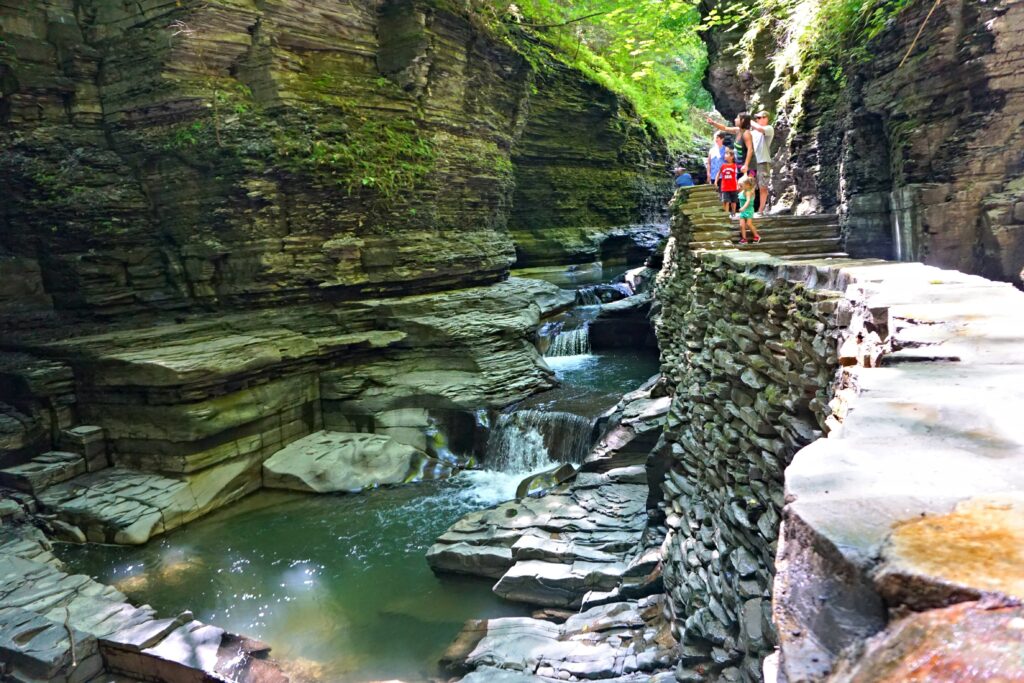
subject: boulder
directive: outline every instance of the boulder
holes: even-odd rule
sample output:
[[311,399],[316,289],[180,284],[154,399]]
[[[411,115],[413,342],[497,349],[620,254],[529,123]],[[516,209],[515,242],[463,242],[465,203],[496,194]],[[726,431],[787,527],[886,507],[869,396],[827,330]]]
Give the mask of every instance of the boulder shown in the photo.
[[265,487],[320,493],[353,492],[382,485],[397,484],[421,478],[421,472],[430,459],[421,451],[383,435],[320,431],[291,443],[270,457],[263,465],[263,482]]

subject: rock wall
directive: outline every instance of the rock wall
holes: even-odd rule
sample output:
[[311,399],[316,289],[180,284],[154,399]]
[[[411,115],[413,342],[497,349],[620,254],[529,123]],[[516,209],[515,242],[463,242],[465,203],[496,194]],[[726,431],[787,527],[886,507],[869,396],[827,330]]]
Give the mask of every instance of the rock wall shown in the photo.
[[918,264],[849,259],[780,259],[755,251],[690,251],[687,247],[704,210],[677,192],[665,262],[655,293],[662,313],[657,327],[665,377],[674,390],[662,440],[647,466],[663,492],[659,508],[669,532],[662,550],[667,613],[680,646],[677,681],[901,681],[922,661],[929,661],[929,680],[988,680],[989,665],[1010,681],[1022,675],[1020,662],[1002,657],[1006,634],[1018,652],[1024,638],[993,626],[1018,615],[1024,589],[1002,554],[1022,541],[1024,485],[1012,464],[1024,455],[1024,435],[1001,418],[1021,379],[1019,343],[1024,327],[1019,315],[1024,295],[1008,284]]
[[[559,162],[560,169],[601,166],[611,179],[600,186],[609,209],[601,222],[584,211],[562,219],[559,227],[601,227],[639,222],[641,202],[634,187],[650,171],[665,148],[628,106],[580,74],[561,67],[540,78],[514,49],[489,37],[466,18],[426,2],[407,0],[342,1],[314,9],[301,0],[129,4],[43,0],[0,6],[4,40],[0,52],[0,117],[4,127],[0,174],[10,196],[0,211],[2,264],[27,277],[3,287],[4,308],[34,305],[118,313],[129,310],[319,300],[497,282],[515,259],[507,224],[517,176],[512,152],[526,127],[526,148],[514,158],[535,160],[546,122],[529,123],[531,108],[539,119],[578,120],[579,139],[590,141]],[[536,192],[524,189],[515,215],[528,222]],[[581,185],[571,185],[562,200],[585,208],[595,195],[575,196]]]
[[662,237],[657,224],[662,223],[672,182],[665,172],[664,159],[654,152],[663,146],[652,126],[638,118],[629,102],[557,63],[536,79],[537,93],[530,98],[524,129],[513,151],[515,189],[509,226],[516,246],[518,267],[577,263],[626,261],[639,265]]
[[[1024,257],[1024,155],[1021,144],[1024,119],[1024,85],[1019,74],[1024,52],[1024,7],[1011,0],[983,3],[961,0],[941,3],[925,25],[933,1],[912,0],[864,50],[871,58],[846,65],[842,81],[814,72],[814,65],[799,63],[777,74],[773,59],[796,47],[790,43],[801,33],[802,22],[815,21],[806,2],[789,14],[746,22],[751,31],[741,43],[739,34],[716,35],[710,39],[709,85],[721,110],[731,114],[745,101],[750,109],[778,109],[775,197],[797,212],[842,211],[848,252],[855,256],[917,261],[1020,284]],[[912,52],[910,47],[923,23],[924,29]]]
[[[43,0],[0,4],[0,179],[6,192],[0,213],[0,467],[22,467],[10,479],[35,493],[54,485],[47,503],[90,539],[137,543],[259,487],[262,462],[279,449],[320,429],[385,434],[432,457],[473,451],[474,443],[446,443],[444,430],[474,433],[474,412],[504,405],[554,383],[530,339],[542,315],[568,304],[554,286],[507,277],[517,256],[508,220],[531,221],[531,202],[548,214],[547,182],[568,209],[557,225],[586,231],[590,260],[611,226],[638,223],[656,199],[647,184],[665,148],[628,105],[578,72],[552,62],[539,67],[447,3],[407,0],[308,2],[301,0],[223,0],[123,3]],[[581,144],[550,153],[541,151],[553,121],[576,120]],[[76,501],[74,478],[85,474],[93,496]],[[576,253],[556,239],[542,246],[571,261]],[[575,164],[595,182],[569,183]],[[75,434],[79,427],[93,435],[88,449]]]
[[760,680],[761,660],[775,648],[771,606],[774,559],[784,498],[782,474],[796,452],[822,435],[832,379],[838,366],[835,350],[840,324],[850,311],[840,311],[840,293],[792,281],[778,262],[762,253],[696,256],[676,246],[688,244],[691,227],[682,209],[671,223],[673,232],[657,291],[663,309],[657,330],[662,352],[663,375],[675,389],[659,457],[668,461],[662,506],[670,532],[664,548],[664,577],[676,637],[681,640],[681,680]]

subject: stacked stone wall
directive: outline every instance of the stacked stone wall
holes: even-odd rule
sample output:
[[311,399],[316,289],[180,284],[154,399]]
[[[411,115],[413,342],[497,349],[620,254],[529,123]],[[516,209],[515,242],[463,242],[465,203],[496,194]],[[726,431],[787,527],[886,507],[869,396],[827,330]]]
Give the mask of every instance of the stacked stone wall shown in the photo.
[[760,660],[774,648],[770,592],[783,496],[783,471],[798,450],[821,435],[823,412],[837,361],[831,347],[837,330],[821,321],[835,308],[834,293],[823,293],[773,279],[771,274],[744,272],[743,266],[723,258],[695,262],[683,280],[683,288],[666,288],[667,298],[688,294],[693,304],[680,311],[666,305],[659,331],[662,339],[676,342],[665,347],[665,362],[676,391],[665,432],[672,463],[663,484],[668,525],[670,529],[665,575],[673,617],[684,645],[683,658],[698,678],[725,669],[724,678],[759,679]]
[[1019,658],[1003,656],[1009,639],[1020,652],[1021,634],[995,634],[984,623],[1021,616],[1018,550],[1024,542],[1024,480],[1016,466],[1024,455],[1024,434],[999,416],[1018,400],[1022,372],[1016,340],[1023,338],[1022,294],[1011,285],[919,264],[872,260],[775,258],[752,250],[690,251],[691,235],[701,213],[698,201],[689,215],[687,191],[679,191],[673,211],[672,232],[658,286],[663,373],[674,392],[662,442],[656,450],[668,536],[662,553],[667,615],[681,644],[678,681],[757,681],[787,681],[910,680],[907,671],[924,657],[935,663],[928,680],[961,680],[962,671],[997,671],[1009,681],[1021,678]]
[[772,623],[771,590],[783,499],[783,472],[797,451],[825,432],[831,388],[838,368],[837,342],[854,313],[830,281],[817,282],[818,271],[812,267],[795,267],[759,253],[724,252],[696,254],[676,245],[687,245],[690,226],[680,201],[672,220],[672,238],[657,291],[663,308],[657,330],[661,346],[663,374],[676,392],[667,419],[663,452],[670,463],[663,484],[663,507],[670,532],[666,544],[664,575],[675,634],[682,644],[681,680],[760,680],[761,660],[774,649],[776,639]]

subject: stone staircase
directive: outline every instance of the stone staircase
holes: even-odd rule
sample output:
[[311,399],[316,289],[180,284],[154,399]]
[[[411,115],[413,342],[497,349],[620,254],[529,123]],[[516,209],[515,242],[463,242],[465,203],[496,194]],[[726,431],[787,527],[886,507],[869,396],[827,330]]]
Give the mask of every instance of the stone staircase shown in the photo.
[[[834,213],[802,216],[780,215],[755,218],[755,224],[762,237],[762,242],[743,246],[781,258],[846,258],[847,254],[843,250],[838,217]],[[722,209],[718,192],[713,186],[704,185],[691,188],[682,200],[686,202],[685,211],[694,230],[689,245],[690,250],[737,249],[740,234],[738,218],[730,220]]]

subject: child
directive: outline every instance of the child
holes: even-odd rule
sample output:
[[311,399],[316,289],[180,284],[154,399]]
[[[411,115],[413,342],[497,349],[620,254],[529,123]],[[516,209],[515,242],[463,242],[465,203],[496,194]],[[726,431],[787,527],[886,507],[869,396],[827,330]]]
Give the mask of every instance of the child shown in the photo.
[[747,244],[747,228],[751,229],[753,236],[753,240],[756,244],[762,240],[754,224],[753,219],[756,195],[756,180],[752,177],[748,176],[743,178],[741,182],[743,201],[743,205],[740,211],[740,223],[741,237],[740,244]]
[[731,219],[738,206],[738,196],[737,187],[738,170],[735,161],[735,154],[732,149],[727,149],[725,153],[725,160],[719,171],[716,181],[720,181],[721,197],[723,204],[723,209],[729,214]]

